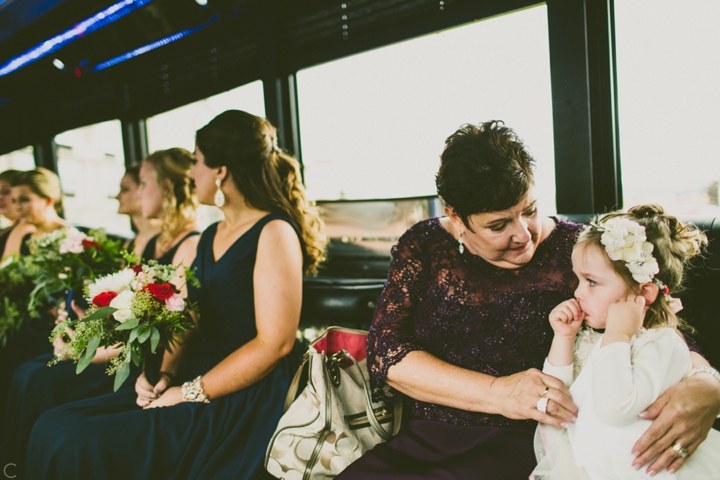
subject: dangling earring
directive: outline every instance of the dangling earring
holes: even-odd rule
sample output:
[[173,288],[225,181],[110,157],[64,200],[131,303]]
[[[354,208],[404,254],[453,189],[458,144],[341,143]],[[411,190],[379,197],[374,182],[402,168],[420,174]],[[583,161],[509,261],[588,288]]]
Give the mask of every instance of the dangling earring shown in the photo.
[[217,178],[215,183],[217,187],[217,190],[214,197],[214,204],[218,207],[222,207],[225,203],[225,196],[221,189],[221,180]]
[[463,242],[462,234],[461,232],[458,238],[458,250],[460,254],[463,254],[465,249]]

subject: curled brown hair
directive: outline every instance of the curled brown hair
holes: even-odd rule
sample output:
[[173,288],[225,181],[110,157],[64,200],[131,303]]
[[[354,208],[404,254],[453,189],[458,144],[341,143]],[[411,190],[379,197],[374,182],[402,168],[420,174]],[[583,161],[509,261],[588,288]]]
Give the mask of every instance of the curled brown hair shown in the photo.
[[462,126],[446,140],[445,148],[441,155],[441,164],[436,177],[436,185],[438,194],[460,217],[467,228],[471,231],[468,220],[471,215],[508,209],[518,204],[527,194],[534,181],[534,159],[522,141],[512,129],[505,126],[503,121],[491,120],[479,125],[467,124]]
[[59,178],[55,173],[42,167],[38,167],[33,170],[22,172],[14,177],[10,184],[14,187],[19,186],[25,186],[29,187],[31,191],[40,197],[53,200],[54,204],[54,208],[57,213],[62,215],[63,207],[63,195]]
[[[676,294],[680,291],[686,264],[693,257],[700,254],[708,242],[706,235],[693,224],[680,222],[676,217],[666,214],[661,206],[652,204],[631,207],[627,212],[613,212],[600,216],[580,233],[575,247],[592,245],[600,249],[612,268],[634,292],[638,290],[638,282],[634,280],[623,260],[612,261],[606,254],[601,239],[603,233],[602,224],[610,218],[624,217],[637,222],[644,227],[647,239],[653,246],[652,256],[658,261],[659,273],[654,277],[666,285],[670,293]],[[661,291],[656,300],[648,306],[644,324],[646,328],[669,326],[691,331],[691,327],[671,311],[666,297]]]
[[[157,181],[163,192],[162,197],[162,209],[161,234],[158,240],[158,245],[161,252],[165,252],[171,248],[173,240],[182,232],[194,227],[196,223],[196,212],[198,204],[194,185],[189,176],[189,172],[194,164],[194,158],[190,152],[182,148],[172,148],[172,149],[156,151],[143,160],[143,163],[150,163],[154,168],[157,175]],[[164,181],[169,180],[169,187]]]
[[197,131],[196,142],[205,159],[206,166],[213,168],[227,167],[236,186],[249,206],[262,210],[285,215],[290,218],[300,231],[309,257],[307,271],[316,273],[318,264],[325,258],[326,237],[323,232],[324,226],[316,208],[307,200],[301,178],[299,164],[294,157],[281,151],[277,145],[277,135],[275,127],[267,120],[239,110],[230,110],[220,114],[204,127]]

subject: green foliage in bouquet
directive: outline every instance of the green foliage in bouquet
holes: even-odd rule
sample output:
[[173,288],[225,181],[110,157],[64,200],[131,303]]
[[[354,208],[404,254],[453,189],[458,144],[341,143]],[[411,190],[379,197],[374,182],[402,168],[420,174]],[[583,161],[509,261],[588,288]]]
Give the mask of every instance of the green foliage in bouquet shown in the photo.
[[12,256],[5,260],[0,266],[0,345],[5,346],[9,337],[20,328],[23,319],[28,312],[28,298],[35,286],[33,279],[37,274],[37,267],[25,257]]
[[[171,353],[175,344],[185,336],[185,332],[195,327],[190,311],[195,307],[183,299],[174,285],[169,283],[181,273],[187,282],[199,287],[199,283],[190,268],[159,265],[156,261],[152,260],[147,264],[130,267],[98,279],[86,287],[86,297],[91,304],[86,317],[78,320],[66,320],[56,325],[50,341],[62,334],[67,341],[63,349],[51,363],[57,363],[62,358],[70,357],[76,359],[78,375],[90,364],[98,348],[120,348],[120,353],[111,360],[106,373],[115,375],[114,390],[118,389],[130,374],[130,362],[144,370],[149,356],[160,348]],[[65,334],[67,328],[74,330],[70,336]]]
[[30,261],[37,267],[33,279],[35,286],[28,296],[27,307],[31,314],[36,314],[39,307],[54,303],[68,290],[82,292],[85,284],[98,277],[119,270],[123,260],[121,253],[122,241],[109,239],[103,229],[91,230],[88,235],[72,228],[58,230],[41,236],[30,241]]

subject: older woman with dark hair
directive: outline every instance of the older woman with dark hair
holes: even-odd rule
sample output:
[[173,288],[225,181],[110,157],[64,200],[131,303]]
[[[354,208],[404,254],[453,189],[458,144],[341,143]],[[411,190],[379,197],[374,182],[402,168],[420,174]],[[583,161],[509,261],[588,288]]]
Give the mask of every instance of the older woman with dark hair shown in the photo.
[[[343,480],[390,479],[527,479],[536,463],[533,447],[533,434],[537,421],[561,428],[574,421],[577,410],[567,389],[557,378],[539,372],[553,337],[547,315],[556,304],[572,296],[577,284],[570,258],[580,225],[539,216],[534,189],[533,159],[518,136],[501,122],[493,121],[478,125],[465,125],[447,139],[436,181],[439,195],[445,200],[447,217],[424,220],[407,231],[393,249],[393,261],[386,286],[379,300],[368,338],[368,364],[375,395],[399,402],[394,390],[405,394],[409,422],[389,443],[378,445],[336,478]],[[651,408],[663,411],[650,433],[636,444],[638,466],[658,456],[654,470],[683,464],[670,447],[679,436],[704,438],[720,408],[720,383],[708,375],[683,382]],[[707,365],[703,358],[695,354],[694,363]],[[537,400],[547,396],[546,408]]]

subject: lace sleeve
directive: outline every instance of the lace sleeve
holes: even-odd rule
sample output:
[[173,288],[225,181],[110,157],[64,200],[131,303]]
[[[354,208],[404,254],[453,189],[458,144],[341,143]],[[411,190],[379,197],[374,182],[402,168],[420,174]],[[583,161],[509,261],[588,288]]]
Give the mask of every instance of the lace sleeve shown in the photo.
[[368,336],[368,357],[367,362],[374,395],[381,398],[385,396],[383,392],[389,368],[398,363],[411,351],[423,349],[414,340],[413,319],[421,289],[423,266],[418,238],[413,238],[412,229],[402,236],[398,244],[392,248],[393,259],[386,284],[377,304]]

